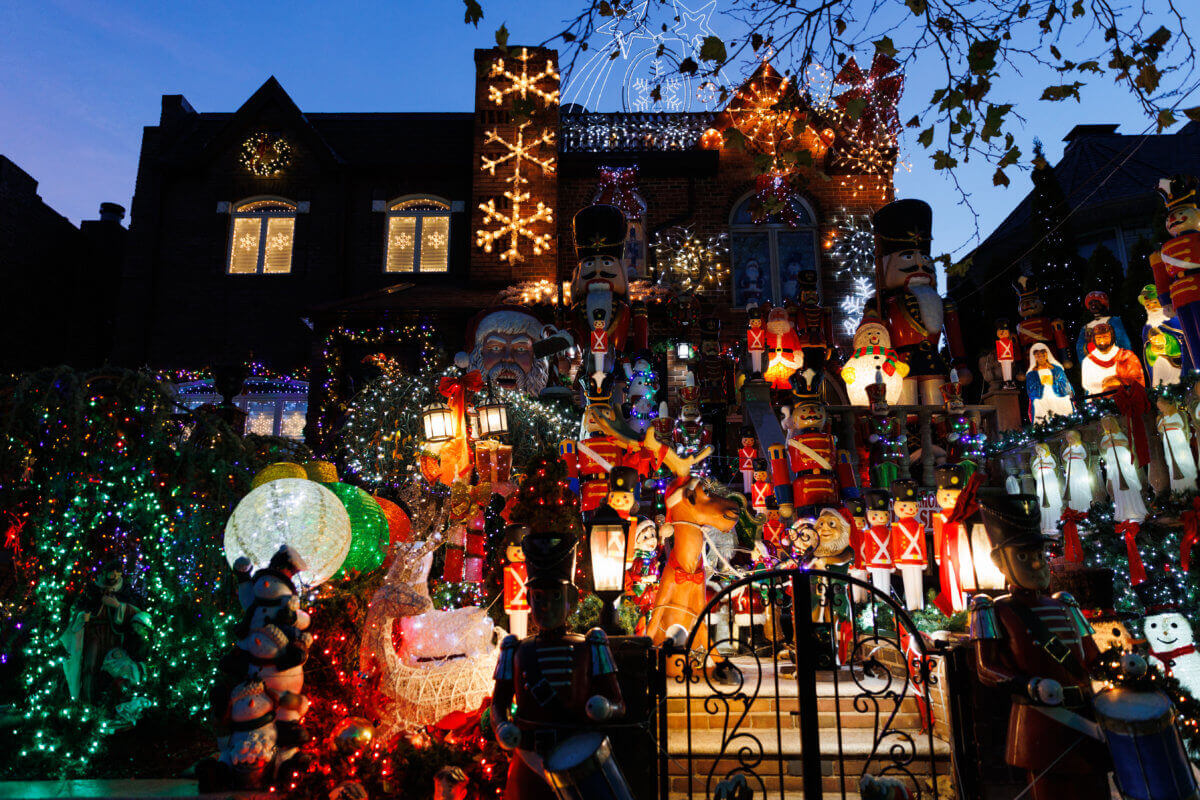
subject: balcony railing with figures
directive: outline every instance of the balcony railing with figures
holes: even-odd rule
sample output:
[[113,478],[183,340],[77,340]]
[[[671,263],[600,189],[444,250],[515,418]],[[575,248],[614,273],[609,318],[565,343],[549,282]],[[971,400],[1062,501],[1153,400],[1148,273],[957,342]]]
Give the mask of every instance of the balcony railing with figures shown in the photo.
[[712,126],[714,115],[708,112],[690,113],[562,113],[560,120],[560,151],[564,153],[659,152],[698,150],[702,134]]

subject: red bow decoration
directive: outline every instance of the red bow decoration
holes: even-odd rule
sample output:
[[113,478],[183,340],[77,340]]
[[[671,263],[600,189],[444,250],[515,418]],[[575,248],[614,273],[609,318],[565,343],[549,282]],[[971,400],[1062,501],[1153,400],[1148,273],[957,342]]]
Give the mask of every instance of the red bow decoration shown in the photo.
[[1124,521],[1115,526],[1116,532],[1124,537],[1126,545],[1129,568],[1130,584],[1135,586],[1145,582],[1147,578],[1144,565],[1136,543],[1136,537],[1140,530],[1140,524],[1135,521]]
[[1088,516],[1087,512],[1081,512],[1067,507],[1061,514],[1064,549],[1064,560],[1068,563],[1079,564],[1083,562],[1083,554],[1078,529],[1078,524],[1087,520]]
[[482,715],[491,703],[491,697],[485,697],[478,708],[469,712],[458,710],[450,712],[431,726],[430,733],[440,740],[452,743],[465,740],[479,732]]
[[1193,547],[1200,539],[1200,497],[1193,497],[1193,508],[1183,512],[1180,516],[1183,529],[1183,535],[1180,547],[1180,563],[1185,574],[1190,568],[1190,554]]
[[483,388],[484,382],[481,373],[477,370],[472,370],[459,377],[444,376],[440,380],[438,386],[438,392],[447,398],[452,406],[454,401],[465,402],[465,392],[478,392]]
[[1144,386],[1135,382],[1122,382],[1113,396],[1118,409],[1125,417],[1137,466],[1148,464],[1150,456],[1143,417],[1150,409],[1149,399]]

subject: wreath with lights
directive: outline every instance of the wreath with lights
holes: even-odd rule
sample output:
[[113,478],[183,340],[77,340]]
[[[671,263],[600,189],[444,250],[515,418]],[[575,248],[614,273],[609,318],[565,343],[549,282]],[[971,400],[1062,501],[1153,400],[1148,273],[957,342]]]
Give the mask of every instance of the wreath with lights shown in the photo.
[[271,177],[279,173],[291,163],[292,148],[285,138],[265,132],[258,132],[250,136],[243,142],[239,159],[241,165],[257,177]]

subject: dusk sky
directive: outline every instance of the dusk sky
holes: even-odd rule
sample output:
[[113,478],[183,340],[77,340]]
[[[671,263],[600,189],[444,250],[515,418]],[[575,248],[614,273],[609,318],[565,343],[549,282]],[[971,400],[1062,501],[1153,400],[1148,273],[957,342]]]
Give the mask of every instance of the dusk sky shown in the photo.
[[[464,24],[460,0],[353,3],[183,3],[141,2],[101,3],[67,0],[21,3],[11,1],[0,5],[0,151],[39,181],[42,199],[75,222],[94,217],[101,200],[130,205],[143,126],[157,124],[161,94],[182,93],[198,111],[233,111],[273,73],[303,111],[471,111],[473,93],[473,49],[492,45],[495,26],[505,21],[513,44],[536,44],[560,28],[560,20],[577,7],[571,2],[484,0],[486,17],[477,29]],[[1052,161],[1061,156],[1063,135],[1078,123],[1120,123],[1122,133],[1144,131],[1149,123],[1126,92],[1098,81],[1081,103],[1035,103],[1047,78],[1013,79],[1027,122],[1018,143],[1028,155],[1034,136],[1042,138]],[[969,250],[973,221],[960,205],[952,183],[932,169],[920,147],[906,151],[913,168],[896,175],[897,195],[927,198],[935,208],[935,252]],[[959,175],[980,215],[983,234],[994,228],[1029,189],[1027,174],[1014,172],[1008,190],[992,187],[992,165],[971,163]],[[899,114],[903,120],[918,112],[934,90],[929,70],[911,70]],[[618,110],[615,93],[597,110]],[[703,0],[684,0],[685,7],[703,8]]]

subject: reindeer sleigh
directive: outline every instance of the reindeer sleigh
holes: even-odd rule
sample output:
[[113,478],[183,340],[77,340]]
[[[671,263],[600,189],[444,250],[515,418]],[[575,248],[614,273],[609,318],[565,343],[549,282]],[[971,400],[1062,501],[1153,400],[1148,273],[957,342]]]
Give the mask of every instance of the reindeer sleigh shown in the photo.
[[[652,453],[665,464],[674,476],[666,496],[667,524],[673,531],[673,543],[663,570],[646,632],[655,645],[661,645],[672,628],[678,625],[688,632],[693,628],[706,604],[706,570],[703,560],[705,545],[704,527],[709,526],[726,533],[736,525],[741,507],[737,499],[709,480],[691,474],[692,468],[712,454],[712,448],[707,446],[693,456],[679,456],[669,444],[660,443],[651,427],[640,441],[613,426],[611,420],[601,417],[598,423],[607,434],[629,446],[640,446]],[[735,668],[724,657],[709,649],[708,625],[701,625],[693,641],[695,649],[704,655],[704,664],[717,681],[735,679]],[[682,673],[685,656],[668,659],[667,672],[672,678]],[[660,538],[665,538],[666,530],[660,532]]]

